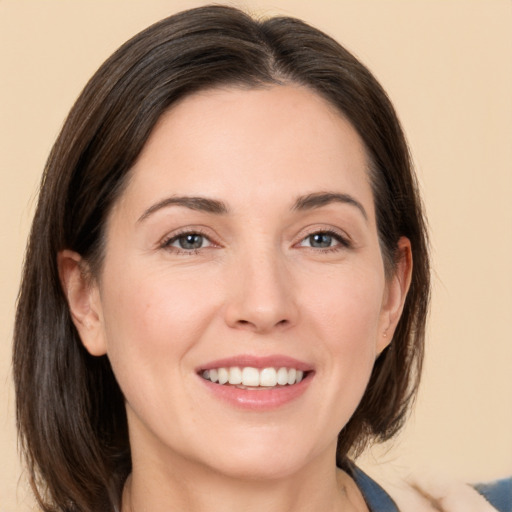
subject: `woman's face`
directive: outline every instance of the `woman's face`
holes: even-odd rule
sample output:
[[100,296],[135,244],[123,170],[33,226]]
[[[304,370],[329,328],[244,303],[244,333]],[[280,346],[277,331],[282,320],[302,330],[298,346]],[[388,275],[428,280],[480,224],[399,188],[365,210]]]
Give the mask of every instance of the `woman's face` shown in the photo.
[[149,459],[178,467],[210,468],[222,473],[260,478],[285,476],[327,459],[333,463],[337,434],[353,414],[365,390],[375,359],[391,338],[405,294],[400,275],[386,281],[363,145],[355,130],[325,101],[304,87],[278,86],[255,90],[225,89],[198,93],[180,102],[160,120],[132,171],[130,182],[112,211],[107,227],[106,254],[100,278],[90,293],[90,323],[80,331],[85,345],[94,354],[107,353],[125,397],[134,462]]

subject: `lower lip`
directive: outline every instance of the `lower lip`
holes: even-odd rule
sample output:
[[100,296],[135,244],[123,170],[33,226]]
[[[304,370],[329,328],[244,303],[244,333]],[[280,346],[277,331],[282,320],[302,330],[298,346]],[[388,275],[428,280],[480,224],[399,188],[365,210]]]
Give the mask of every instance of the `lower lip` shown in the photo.
[[309,372],[300,383],[280,387],[257,389],[241,389],[232,385],[223,385],[217,384],[198,376],[213,395],[235,407],[248,410],[263,411],[273,410],[283,406],[297,399],[304,394],[314,376],[314,372]]

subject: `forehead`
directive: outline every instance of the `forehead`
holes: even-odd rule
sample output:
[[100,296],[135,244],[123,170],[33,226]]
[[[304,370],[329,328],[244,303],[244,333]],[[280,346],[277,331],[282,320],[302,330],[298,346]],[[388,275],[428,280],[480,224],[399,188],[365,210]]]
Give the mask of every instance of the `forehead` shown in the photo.
[[251,89],[234,88],[210,90],[194,94],[184,99],[163,115],[155,127],[132,170],[127,195],[142,209],[147,201],[158,199],[154,196],[201,194],[216,197],[244,205],[258,199],[282,202],[297,196],[324,190],[355,194],[372,210],[373,202],[367,169],[368,161],[362,140],[349,122],[329,103],[317,94],[306,88],[297,86],[274,86],[265,88]]

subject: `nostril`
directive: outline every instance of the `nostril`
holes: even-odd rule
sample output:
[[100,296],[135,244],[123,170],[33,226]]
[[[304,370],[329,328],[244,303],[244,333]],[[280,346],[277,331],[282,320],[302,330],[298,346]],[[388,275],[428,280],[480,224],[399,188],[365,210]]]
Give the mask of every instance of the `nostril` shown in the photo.
[[278,321],[274,323],[270,321],[268,323],[264,321],[252,321],[244,319],[237,320],[235,325],[239,328],[246,330],[250,330],[256,332],[266,332],[274,328],[280,329],[285,328],[290,325],[290,321],[287,319],[283,319]]

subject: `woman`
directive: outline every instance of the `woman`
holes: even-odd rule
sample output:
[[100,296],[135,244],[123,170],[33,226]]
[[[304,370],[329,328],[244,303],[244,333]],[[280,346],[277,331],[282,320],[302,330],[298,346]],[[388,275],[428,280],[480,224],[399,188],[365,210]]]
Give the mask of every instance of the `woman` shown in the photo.
[[390,439],[400,428],[419,381],[429,289],[428,255],[424,222],[404,138],[389,99],[367,69],[330,38],[295,19],[275,19],[258,22],[230,7],[208,7],[182,13],[152,26],[125,44],[94,75],[72,110],[49,158],[30,239],[16,322],[14,362],[19,430],[36,497],[43,510],[202,510],[209,507],[280,510],[393,510],[392,500],[349,461],[371,441]]

